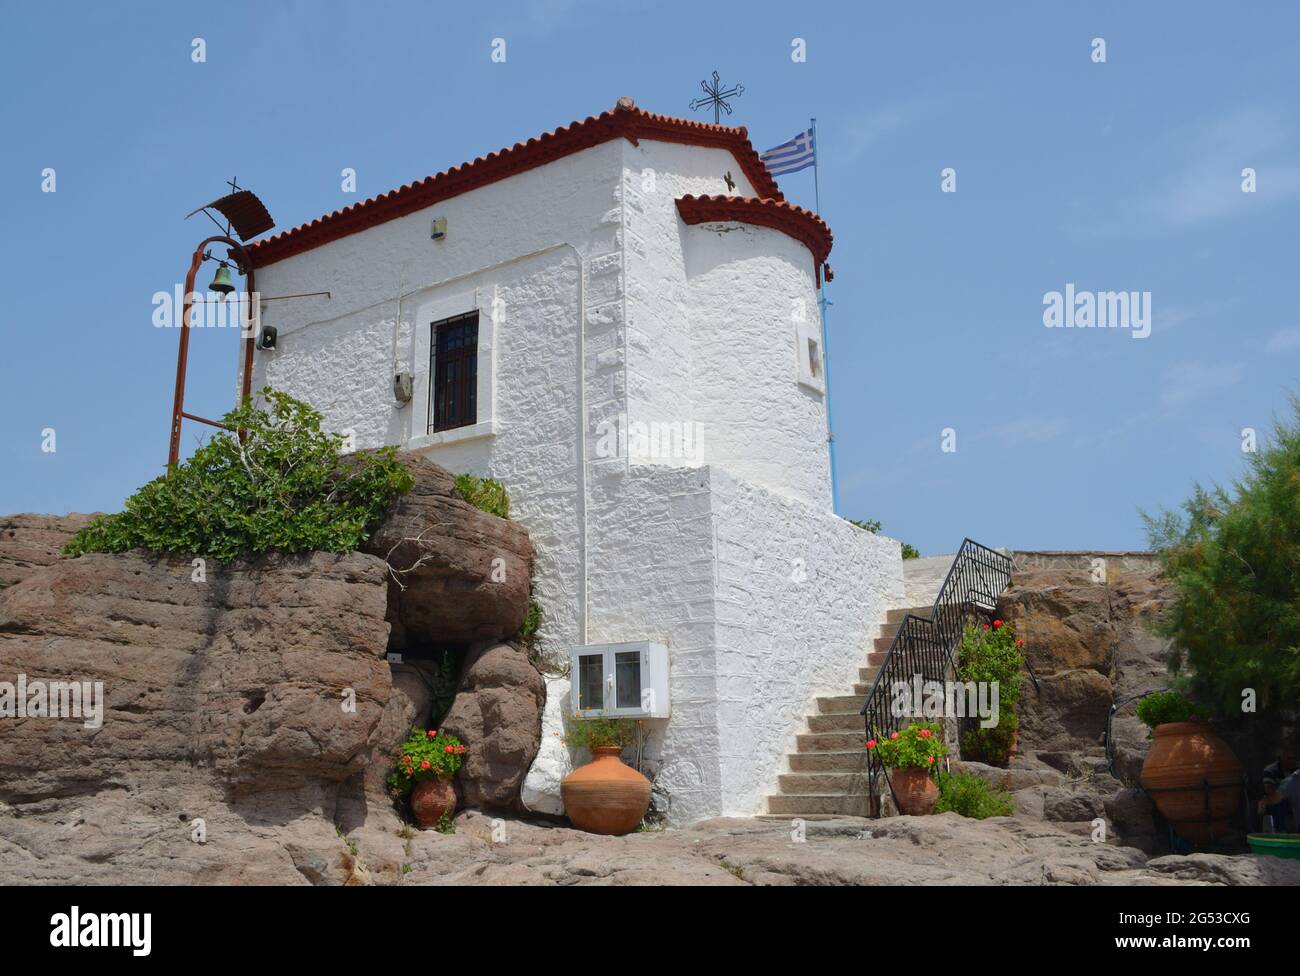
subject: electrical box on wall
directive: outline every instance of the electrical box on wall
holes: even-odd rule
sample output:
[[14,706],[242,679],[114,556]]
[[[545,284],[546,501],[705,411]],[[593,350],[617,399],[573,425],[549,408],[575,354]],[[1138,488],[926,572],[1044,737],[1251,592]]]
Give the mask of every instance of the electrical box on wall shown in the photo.
[[671,713],[668,676],[668,650],[665,645],[644,641],[574,646],[570,651],[573,706],[581,717],[668,718]]
[[394,378],[394,397],[400,403],[405,403],[410,401],[413,396],[413,375],[409,372],[397,372]]

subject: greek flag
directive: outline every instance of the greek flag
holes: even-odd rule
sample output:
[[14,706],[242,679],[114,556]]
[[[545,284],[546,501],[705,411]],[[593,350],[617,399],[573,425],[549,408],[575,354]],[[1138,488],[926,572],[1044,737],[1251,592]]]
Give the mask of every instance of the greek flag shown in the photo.
[[799,134],[792,139],[760,154],[761,158],[773,176],[796,172],[815,164],[815,147],[813,130],[809,129]]

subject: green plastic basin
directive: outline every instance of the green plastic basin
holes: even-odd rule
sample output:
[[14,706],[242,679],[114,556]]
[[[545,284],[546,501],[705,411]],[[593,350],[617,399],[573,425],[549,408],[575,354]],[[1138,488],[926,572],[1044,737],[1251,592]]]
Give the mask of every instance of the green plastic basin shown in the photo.
[[1257,854],[1300,860],[1300,834],[1294,833],[1274,833],[1272,834],[1251,834],[1247,835],[1247,841],[1252,851]]

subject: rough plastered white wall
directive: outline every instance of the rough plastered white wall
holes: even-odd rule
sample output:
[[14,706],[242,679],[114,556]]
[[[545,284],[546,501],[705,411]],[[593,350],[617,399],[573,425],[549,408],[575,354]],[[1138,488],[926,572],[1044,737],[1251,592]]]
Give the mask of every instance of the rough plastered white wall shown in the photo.
[[724,815],[751,815],[765,811],[765,796],[775,791],[777,780],[818,695],[844,695],[861,668],[887,610],[901,601],[905,583],[899,542],[869,533],[818,507],[763,489],[711,467],[712,509],[715,520],[718,587],[716,613],[717,716]]
[[[680,239],[683,226],[676,208],[676,199],[686,194],[705,195],[729,193],[724,176],[730,171],[738,194],[751,195],[755,192],[732,155],[728,151],[644,140],[623,146],[627,287],[627,409],[630,422],[677,425],[703,422],[696,407],[691,355],[689,292]],[[654,463],[674,464],[707,463],[710,431],[706,431],[702,457],[654,457]]]
[[[639,146],[624,146],[628,338],[628,413],[633,421],[700,425],[703,448],[696,457],[656,459],[659,463],[715,463],[755,483],[829,509],[831,504],[824,393],[798,383],[797,316],[818,336],[820,326],[812,255],[804,245],[777,231],[740,223],[688,226],[680,219],[675,200],[684,195],[732,194],[751,197],[755,192],[729,152],[642,140]],[[724,176],[729,172],[736,188],[728,189]]]
[[[817,695],[842,694],[856,677],[886,610],[902,599],[903,573],[899,542],[865,532],[823,509],[739,480],[714,465],[691,469],[634,464],[626,477],[604,479],[593,492],[591,511],[591,642],[649,639],[667,644],[670,654],[671,719],[647,721],[646,770],[668,802],[668,821],[679,826],[707,817],[761,813]],[[559,740],[571,704],[568,680],[550,681],[542,747],[522,793],[526,807],[543,813],[563,813],[558,786],[575,761]]]
[[658,788],[670,798],[669,819],[678,824],[717,814],[723,803],[716,701],[716,574],[711,469],[634,464],[627,477],[603,480],[593,492],[593,521],[590,534],[591,574],[590,634],[592,643],[640,639],[662,642],[669,648],[671,719],[645,722],[649,737],[644,753]]
[[[425,451],[430,459],[455,472],[471,472],[501,479],[509,487],[515,516],[528,527],[537,551],[535,584],[547,617],[541,635],[545,647],[559,653],[578,640],[582,495],[578,467],[578,345],[580,284],[586,287],[589,405],[621,393],[611,376],[621,375],[621,363],[595,363],[591,346],[622,350],[607,337],[616,324],[609,310],[621,308],[621,219],[618,197],[621,149],[612,141],[259,269],[258,290],[266,297],[329,290],[332,297],[268,303],[262,321],[279,329],[277,351],[256,353],[254,389],[269,384],[308,401],[324,414],[328,429],[354,431],[358,448],[395,444]],[[428,436],[429,346],[432,322],[476,308],[480,313],[480,394],[478,436],[465,441]],[[391,393],[395,359],[397,368],[414,372],[415,394],[410,404],[398,404]],[[448,237],[439,243],[429,239],[432,218],[446,216]]]
[[736,476],[830,512],[832,505],[824,389],[814,389],[799,381],[800,355],[808,355],[798,341],[801,324],[808,323],[819,336],[819,315],[811,255],[804,245],[773,229],[732,222],[685,227],[685,268],[688,282],[692,376],[696,411],[706,427],[706,458]]

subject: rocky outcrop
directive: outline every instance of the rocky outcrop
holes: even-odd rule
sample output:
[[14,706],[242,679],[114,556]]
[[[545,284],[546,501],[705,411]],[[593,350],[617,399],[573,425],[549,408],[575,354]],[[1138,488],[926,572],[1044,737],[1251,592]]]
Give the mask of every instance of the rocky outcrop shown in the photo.
[[[1154,623],[1173,597],[1168,585],[1154,572],[1154,563],[1120,572],[1108,563],[1102,581],[1085,568],[1059,567],[1018,569],[999,603],[998,613],[1015,627],[1036,680],[1025,679],[1019,706],[1019,755],[1011,765],[1022,774],[1011,787],[1020,816],[1051,821],[1070,831],[1090,835],[1097,821],[1104,821],[1107,838],[1151,852],[1160,846],[1148,797],[1128,784],[1135,783],[1149,744],[1146,728],[1136,718],[1132,707],[1120,710],[1111,726],[1116,763],[1113,776],[1105,758],[1104,735],[1112,704],[1168,685],[1168,643],[1153,632]],[[1045,770],[1057,773],[1060,782],[1023,785],[1023,774]]]
[[542,677],[519,647],[500,642],[470,653],[454,700],[441,725],[442,730],[473,746],[455,780],[467,805],[511,810],[518,806],[521,786],[538,750],[546,691]]
[[[332,823],[359,790],[361,775],[384,745],[376,733],[392,687],[386,663],[386,571],[382,561],[363,555],[269,556],[223,567],[210,562],[200,577],[188,559],[98,554],[60,560],[0,593],[0,677],[26,681],[28,716],[7,719],[0,755],[0,881],[105,880],[154,883],[302,881],[291,849],[313,849],[330,865],[347,852]],[[75,683],[84,693],[81,717],[37,717],[30,706],[52,682]]]
[[[1107,715],[1116,700],[1165,686],[1169,680],[1165,663],[1169,643],[1152,633],[1152,626],[1173,595],[1158,575],[1138,572],[1108,572],[1103,583],[1081,569],[1033,569],[1017,572],[999,603],[999,612],[1025,642],[1025,656],[1037,683],[1026,680],[1020,703],[1020,750],[1027,753],[1060,752],[1087,755],[1101,755]],[[1138,767],[1146,750],[1146,731],[1128,710],[1117,717],[1116,740],[1137,754]]]
[[143,774],[165,778],[171,766],[207,768],[234,793],[282,791],[340,783],[365,769],[391,685],[382,654],[386,643],[384,567],[378,560],[360,555],[275,556],[221,568],[210,565],[199,582],[188,559],[92,554],[42,569],[0,594],[0,674],[25,674],[28,682],[102,683],[104,699],[99,721],[26,717],[7,730],[0,760],[0,800],[9,803],[107,789]]
[[478,510],[457,495],[453,475],[419,455],[403,451],[398,457],[416,477],[414,489],[399,498],[389,515],[363,549],[389,562],[397,585],[390,590],[390,618],[397,644],[422,635],[435,635],[440,641],[463,642],[508,638],[517,632],[527,613],[534,552],[524,527]]
[[26,514],[0,516],[0,591],[19,582],[36,570],[54,563],[71,537],[92,519],[93,515],[73,513],[65,516]]
[[1152,860],[1136,849],[1098,843],[1056,825],[1009,818],[975,821],[950,813],[926,817],[905,816],[873,821],[853,818],[804,821],[800,836],[789,821],[765,819],[713,819],[679,830],[645,832],[608,838],[563,828],[467,813],[456,818],[454,835],[424,832],[411,841],[405,854],[410,869],[402,883],[476,885],[958,885],[1159,885],[1182,884],[1248,885],[1300,883],[1300,863],[1253,856],[1200,855]]
[[[453,643],[471,635],[513,634],[526,612],[532,548],[522,527],[485,514],[451,496],[451,476],[421,458],[403,457],[417,475],[416,500],[396,505],[377,550],[418,564],[397,587],[390,564],[372,554],[271,555],[225,564],[136,553],[59,558],[65,540],[88,518],[8,517],[0,536],[0,709],[7,709],[0,752],[0,882],[359,884],[400,882],[405,829],[382,790],[393,752],[412,726],[427,721],[432,699],[425,663],[387,664],[392,622],[420,643]],[[476,771],[468,800],[506,806],[536,751],[542,679],[513,647],[486,647],[467,668],[459,717]],[[78,706],[73,717],[49,717],[42,706],[53,682],[61,689],[54,698]],[[21,682],[24,714],[14,715]]]

